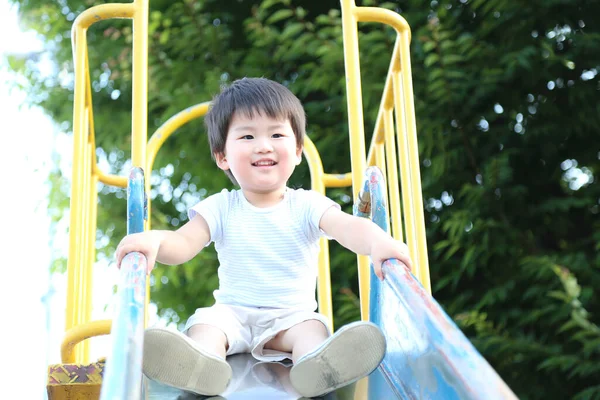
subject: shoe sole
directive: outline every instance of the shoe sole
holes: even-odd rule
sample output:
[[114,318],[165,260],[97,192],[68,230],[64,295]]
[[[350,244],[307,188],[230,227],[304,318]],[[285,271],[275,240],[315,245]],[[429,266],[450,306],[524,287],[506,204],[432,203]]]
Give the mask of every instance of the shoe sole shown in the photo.
[[368,375],[378,367],[384,357],[386,348],[386,340],[380,330],[373,324],[363,323],[351,326],[344,327],[326,343],[321,351],[313,355],[308,356],[292,368],[290,372],[290,379],[293,386],[299,394],[305,397],[312,397],[321,396],[352,383]]
[[204,395],[214,396],[224,392],[231,378],[232,370],[228,363],[222,359],[199,350],[192,340],[182,334],[164,329],[146,329],[144,340],[143,372],[148,378],[176,388]]

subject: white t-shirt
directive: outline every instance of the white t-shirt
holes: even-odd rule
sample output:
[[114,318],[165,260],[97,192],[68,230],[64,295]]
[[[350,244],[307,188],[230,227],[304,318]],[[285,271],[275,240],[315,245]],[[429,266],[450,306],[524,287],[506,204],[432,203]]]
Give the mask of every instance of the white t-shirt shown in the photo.
[[214,242],[220,264],[218,271],[219,287],[213,294],[217,303],[257,307],[280,308],[297,308],[314,311],[317,307],[315,295],[319,246],[319,238],[324,235],[319,226],[320,220],[325,211],[333,206],[340,208],[338,204],[315,191],[288,188],[280,204],[267,208],[257,208],[247,201],[241,190],[224,190],[207,198],[194,206],[188,212],[190,220],[200,214],[206,221],[210,230],[211,242]]

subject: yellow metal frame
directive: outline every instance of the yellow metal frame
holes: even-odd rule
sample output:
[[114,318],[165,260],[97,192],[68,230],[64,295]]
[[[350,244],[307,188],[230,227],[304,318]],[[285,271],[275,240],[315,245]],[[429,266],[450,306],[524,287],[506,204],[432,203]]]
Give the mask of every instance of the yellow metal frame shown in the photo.
[[[305,138],[304,153],[310,168],[312,189],[324,194],[327,188],[352,186],[354,197],[358,195],[366,166],[376,165],[382,170],[387,181],[393,238],[407,241],[414,263],[414,274],[430,293],[430,283],[423,211],[409,49],[410,41],[410,29],[406,21],[398,14],[386,9],[356,6],[353,0],[341,0],[347,89],[351,162],[352,172],[339,175],[325,173],[318,151],[310,139]],[[94,128],[88,59],[87,29],[96,22],[107,19],[128,18],[133,19],[133,83],[132,120],[132,165],[151,171],[158,151],[171,134],[190,121],[206,114],[209,102],[199,104],[182,111],[168,120],[147,140],[147,106],[148,0],[136,0],[128,4],[105,4],[88,9],[75,20],[72,33],[75,65],[75,80],[73,166],[71,198],[66,325],[66,335],[61,349],[62,361],[85,363],[89,357],[86,338],[108,333],[110,329],[110,321],[91,321],[92,269],[95,257],[94,247],[97,212],[97,183],[126,188],[127,178],[103,173],[98,167],[95,154]],[[377,22],[393,27],[397,34],[372,141],[367,155],[364,134],[358,39],[358,22]],[[327,317],[333,326],[333,316],[328,243],[323,238],[320,243],[318,293],[319,311]],[[368,319],[369,299],[369,257],[358,256],[359,279],[362,319]],[[146,191],[150,192],[150,179],[146,179]],[[148,200],[148,217],[152,211]],[[150,229],[150,217],[145,228]]]
[[[403,240],[403,236],[399,189],[398,187],[396,141],[400,160],[400,167],[406,241],[414,262],[413,272],[429,293],[431,293],[424,218],[413,95],[410,59],[410,28],[406,20],[396,13],[386,9],[370,7],[357,7],[353,0],[341,0],[344,53],[346,73],[353,195],[357,198],[366,167],[374,165],[381,169],[388,183],[389,205],[391,212],[392,236],[398,240]],[[374,133],[368,154],[365,158],[365,142],[358,39],[358,22],[375,22],[387,25],[395,29],[397,36],[394,48]],[[370,282],[369,259],[364,256],[357,256],[362,319],[369,320],[369,288]],[[395,115],[396,126],[392,123]]]
[[[73,162],[70,216],[69,251],[67,266],[67,274],[66,337],[78,336],[78,331],[91,329],[89,337],[103,333],[105,329],[99,329],[93,334],[99,326],[90,323],[92,302],[92,274],[95,257],[95,238],[97,214],[97,182],[126,188],[126,177],[104,174],[98,167],[95,152],[95,137],[88,57],[87,34],[88,28],[98,21],[117,18],[128,18],[133,20],[133,71],[132,130],[132,166],[145,166],[146,149],[147,111],[148,0],[137,0],[128,4],[105,4],[93,7],[80,14],[74,22],[72,29],[72,39],[75,74],[73,125]],[[87,362],[89,357],[88,341],[76,346],[63,343],[61,354],[64,362]]]

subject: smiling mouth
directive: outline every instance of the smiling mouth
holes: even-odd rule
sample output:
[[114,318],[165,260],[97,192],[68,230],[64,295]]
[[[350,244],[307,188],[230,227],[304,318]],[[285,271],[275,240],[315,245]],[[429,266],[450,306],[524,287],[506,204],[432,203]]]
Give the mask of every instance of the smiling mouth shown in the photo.
[[277,164],[275,161],[269,160],[263,160],[259,161],[252,163],[252,166],[261,167],[266,167],[273,166]]

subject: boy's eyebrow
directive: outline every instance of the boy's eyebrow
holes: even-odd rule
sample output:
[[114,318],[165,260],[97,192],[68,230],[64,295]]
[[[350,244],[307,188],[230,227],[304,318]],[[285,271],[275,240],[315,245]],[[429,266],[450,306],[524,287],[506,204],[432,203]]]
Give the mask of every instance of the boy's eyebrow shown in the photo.
[[[237,131],[252,131],[252,132],[256,130],[254,126],[244,125],[242,126],[237,126],[232,130]],[[285,127],[285,124],[281,123],[277,124],[269,125],[267,128],[268,131],[276,130],[281,129]]]

